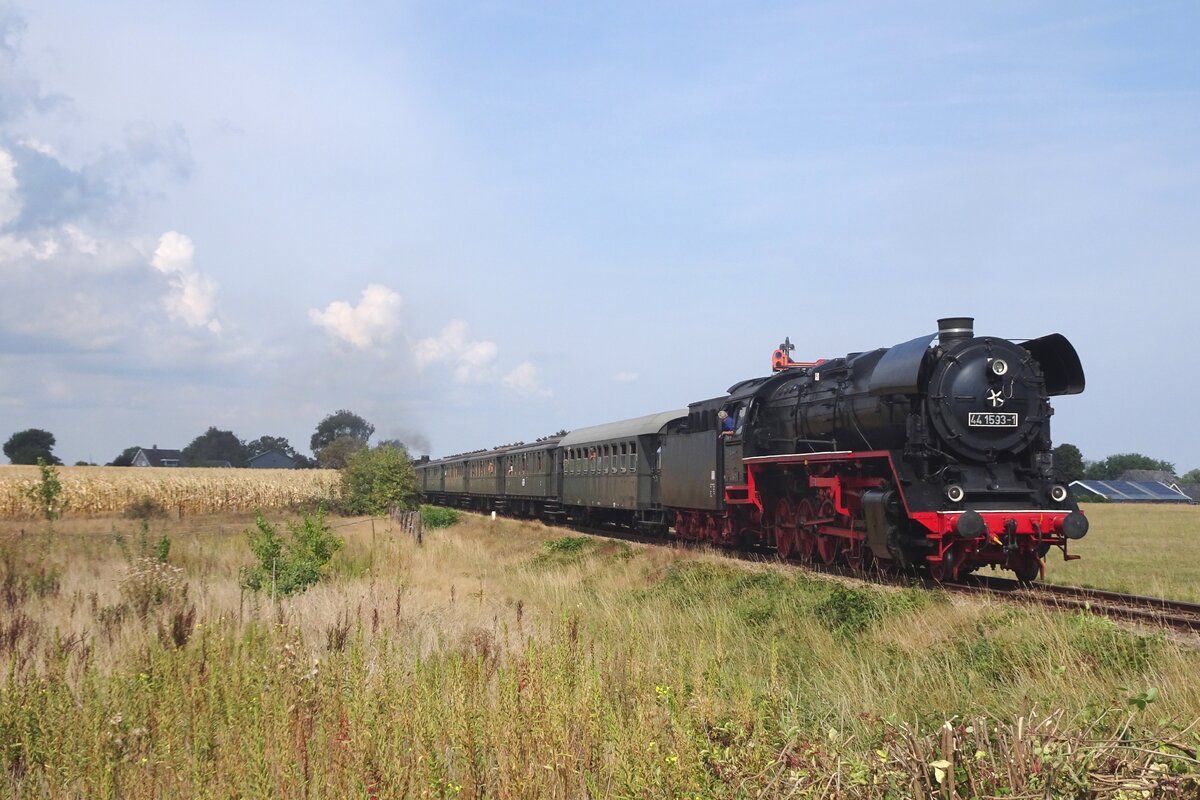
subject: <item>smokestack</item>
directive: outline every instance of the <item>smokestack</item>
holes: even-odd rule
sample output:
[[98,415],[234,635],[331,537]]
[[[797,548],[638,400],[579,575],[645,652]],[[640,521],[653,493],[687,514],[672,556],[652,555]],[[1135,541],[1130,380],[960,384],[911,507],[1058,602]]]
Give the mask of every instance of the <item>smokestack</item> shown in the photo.
[[950,317],[938,319],[939,333],[939,342],[944,346],[948,345],[961,340],[973,339],[973,317]]

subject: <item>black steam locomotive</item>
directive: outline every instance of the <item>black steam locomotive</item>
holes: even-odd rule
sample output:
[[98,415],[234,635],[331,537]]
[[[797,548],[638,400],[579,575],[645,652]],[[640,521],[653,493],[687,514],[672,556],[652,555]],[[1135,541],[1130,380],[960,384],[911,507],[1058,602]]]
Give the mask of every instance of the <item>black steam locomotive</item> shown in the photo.
[[1049,548],[1058,546],[1068,560],[1067,541],[1085,536],[1088,524],[1064,485],[1054,482],[1050,434],[1051,396],[1082,392],[1085,377],[1074,347],[1059,333],[1020,343],[974,335],[972,318],[940,319],[938,331],[893,347],[817,362],[793,362],[787,340],[772,356],[773,374],[735,384],[725,395],[691,404],[688,409],[578,430],[562,438],[419,463],[422,487],[430,501],[589,524],[611,524],[727,544],[756,544],[775,547],[782,559],[924,569],[939,580],[952,580],[987,564],[1013,570],[1022,581],[1039,577]]

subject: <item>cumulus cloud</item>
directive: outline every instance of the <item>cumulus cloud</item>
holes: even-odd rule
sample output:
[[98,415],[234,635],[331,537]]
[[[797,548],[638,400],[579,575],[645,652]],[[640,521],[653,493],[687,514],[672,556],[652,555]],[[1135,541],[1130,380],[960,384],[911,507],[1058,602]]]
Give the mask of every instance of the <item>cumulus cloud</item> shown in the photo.
[[493,378],[492,364],[498,353],[498,346],[491,341],[470,339],[468,324],[462,320],[453,320],[445,326],[438,336],[417,341],[413,351],[418,368],[422,369],[439,362],[453,364],[455,381],[460,383],[487,382]]
[[214,279],[197,271],[194,267],[195,248],[189,236],[170,230],[161,236],[151,262],[154,268],[168,277],[171,289],[164,299],[163,304],[171,318],[181,320],[191,327],[203,327],[214,333],[219,333],[222,326],[215,314],[218,287]]
[[312,323],[326,330],[329,335],[356,348],[365,350],[389,340],[399,324],[399,311],[402,301],[399,294],[380,284],[370,284],[363,290],[360,302],[355,307],[343,301],[333,301],[323,311],[311,308],[307,313]]
[[530,362],[523,362],[501,378],[501,384],[506,388],[518,394],[533,397],[548,397],[553,394],[541,385],[538,368]]
[[[78,164],[68,163],[51,142],[23,131],[25,119],[71,104],[69,98],[47,94],[23,66],[19,43],[25,22],[0,4],[0,337],[17,351],[56,353],[68,358],[71,353],[108,351],[175,366],[188,353],[212,357],[210,339],[202,334],[222,330],[216,312],[217,282],[195,267],[195,247],[189,237],[172,230],[158,238],[114,236],[112,222],[126,227],[143,199],[159,195],[163,180],[185,179],[191,168],[190,147],[182,127],[142,122],[126,125],[122,141],[94,149],[95,157]],[[51,124],[48,129],[71,150],[69,130]]]
[[183,273],[191,269],[195,253],[194,245],[189,236],[171,231],[161,235],[152,260],[152,265],[162,273],[170,275]]

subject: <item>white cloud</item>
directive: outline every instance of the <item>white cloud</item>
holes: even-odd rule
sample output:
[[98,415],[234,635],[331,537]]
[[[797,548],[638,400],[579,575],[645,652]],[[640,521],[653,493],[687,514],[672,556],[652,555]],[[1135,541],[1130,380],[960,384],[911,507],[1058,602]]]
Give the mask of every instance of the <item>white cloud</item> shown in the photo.
[[616,373],[613,377],[612,380],[619,383],[629,383],[638,380],[638,373],[632,372],[623,372],[625,371]]
[[541,386],[537,367],[530,362],[522,362],[501,379],[501,385],[521,395],[541,397],[550,397],[552,393]]
[[484,340],[473,341],[469,339],[469,326],[464,320],[453,320],[445,326],[438,336],[418,341],[413,350],[418,368],[423,369],[435,363],[442,362],[454,364],[454,381],[461,383],[486,382],[494,376],[491,366],[498,353],[497,344]]
[[343,301],[332,301],[323,312],[312,308],[307,312],[312,323],[323,328],[332,336],[360,349],[366,349],[389,340],[399,323],[399,309],[402,302],[401,296],[382,284],[370,284],[363,290],[361,300],[357,306],[352,306]]
[[23,205],[18,192],[18,184],[15,174],[16,161],[11,154],[0,148],[0,228],[16,219],[20,215]]
[[29,238],[6,235],[1,235],[0,240],[0,264],[30,258],[36,261],[46,261],[56,256],[59,252],[60,247],[58,242],[52,237],[43,237],[40,242],[36,242]]
[[180,319],[190,327],[203,327],[213,333],[221,332],[221,324],[215,315],[216,300],[218,285],[214,279],[194,269],[195,248],[189,236],[170,230],[161,236],[151,262],[153,267],[170,278],[171,290],[163,300],[163,304],[172,319]]
[[192,240],[187,236],[174,231],[169,231],[161,236],[153,256],[152,265],[161,272],[168,275],[182,273],[191,270],[195,252]]

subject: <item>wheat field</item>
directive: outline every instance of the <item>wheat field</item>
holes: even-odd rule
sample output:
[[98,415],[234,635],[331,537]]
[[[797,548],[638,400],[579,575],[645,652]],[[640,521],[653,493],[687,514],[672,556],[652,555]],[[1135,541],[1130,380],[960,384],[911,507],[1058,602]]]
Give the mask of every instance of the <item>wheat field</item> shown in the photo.
[[[180,516],[194,514],[261,509],[284,509],[335,498],[340,486],[339,472],[332,470],[267,470],[224,468],[81,467],[57,467],[67,505],[66,516],[91,516],[123,512],[133,505],[150,501],[162,511]],[[27,492],[40,480],[37,466],[0,466],[0,517],[33,518],[38,513]]]

